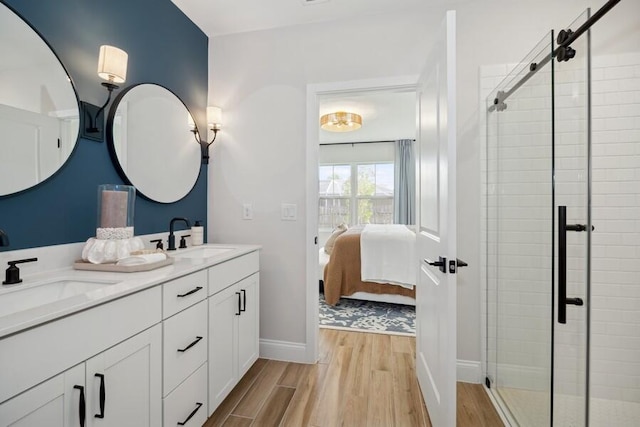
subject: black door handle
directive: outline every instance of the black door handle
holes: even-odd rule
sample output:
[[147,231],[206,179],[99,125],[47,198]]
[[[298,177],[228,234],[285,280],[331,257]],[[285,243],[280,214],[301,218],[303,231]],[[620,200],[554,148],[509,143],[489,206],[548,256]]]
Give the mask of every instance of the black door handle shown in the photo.
[[241,307],[241,294],[240,292],[236,292],[236,294],[238,297],[238,312],[236,313],[235,314],[239,316],[241,313],[242,312]]
[[192,342],[186,347],[182,349],[179,349],[176,351],[181,352],[185,352],[194,346],[204,338],[201,336],[197,336],[195,340]]
[[80,390],[79,403],[79,423],[80,427],[85,427],[86,409],[85,397],[84,390],[84,386],[74,385],[74,389],[76,389]]
[[100,378],[101,382],[100,381],[99,396],[100,412],[99,414],[95,414],[95,418],[98,418],[103,419],[104,417],[105,406],[106,394],[105,385],[104,374],[95,374],[95,377]]
[[566,206],[558,206],[558,243],[559,247],[558,252],[558,323],[566,324],[566,309],[568,304],[580,306],[584,305],[582,298],[567,298],[567,267],[566,263],[567,259],[567,241],[566,234],[567,230],[579,232],[586,231],[587,227],[581,224],[573,224],[567,225],[566,220]]
[[189,415],[184,421],[176,423],[178,424],[176,425],[182,426],[186,425],[189,421],[197,412],[202,406],[204,404],[197,402],[196,404],[197,406],[196,407]]
[[424,261],[425,262],[429,265],[433,266],[437,266],[441,272],[446,273],[446,258],[441,257],[440,256],[438,261],[433,261],[429,259],[425,258]]
[[240,311],[243,312],[247,311],[246,310],[246,290],[244,289],[241,290],[243,297],[243,306]]
[[461,260],[456,258],[456,260],[449,260],[449,273],[454,274],[457,272],[457,268],[465,267],[469,265],[465,262]]

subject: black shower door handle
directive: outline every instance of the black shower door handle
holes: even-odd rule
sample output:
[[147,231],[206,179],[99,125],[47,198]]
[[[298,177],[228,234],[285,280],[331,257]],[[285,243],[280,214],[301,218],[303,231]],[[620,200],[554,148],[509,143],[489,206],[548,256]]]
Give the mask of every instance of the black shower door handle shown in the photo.
[[566,235],[568,230],[577,232],[586,231],[586,226],[579,224],[575,224],[567,225],[566,220],[566,206],[558,206],[558,243],[559,247],[558,254],[558,323],[566,324],[566,309],[568,304],[582,306],[584,303],[581,298],[567,298],[567,240]]

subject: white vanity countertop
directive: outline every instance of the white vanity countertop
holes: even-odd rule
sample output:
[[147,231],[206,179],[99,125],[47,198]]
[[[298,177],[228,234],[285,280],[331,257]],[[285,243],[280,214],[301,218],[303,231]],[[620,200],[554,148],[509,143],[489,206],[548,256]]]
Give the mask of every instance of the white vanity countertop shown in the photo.
[[[151,271],[132,273],[99,272],[75,270],[71,267],[24,276],[21,284],[0,287],[0,340],[4,337],[110,301],[114,300],[215,265],[260,249],[260,245],[243,245],[207,244],[202,246],[195,247],[168,253],[174,258],[174,263]],[[13,294],[12,298],[20,298],[19,291],[40,285],[41,290],[46,290],[47,284],[66,280],[81,282],[97,283],[101,282],[109,284],[100,285],[94,290],[14,312],[3,307],[2,300],[4,296],[8,297]],[[196,257],[182,258],[181,255],[199,248],[233,248],[210,258],[200,258]]]

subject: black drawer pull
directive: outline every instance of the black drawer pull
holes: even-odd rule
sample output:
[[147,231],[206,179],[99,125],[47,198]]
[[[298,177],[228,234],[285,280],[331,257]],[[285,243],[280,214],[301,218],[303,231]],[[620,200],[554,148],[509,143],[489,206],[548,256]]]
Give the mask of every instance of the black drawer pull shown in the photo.
[[186,347],[184,349],[180,349],[176,350],[179,352],[185,352],[194,346],[204,338],[200,336],[197,336],[195,340]]
[[84,390],[84,386],[74,385],[73,389],[77,389],[80,390],[79,403],[79,421],[80,427],[85,427],[86,409],[85,397]]
[[203,287],[199,286],[186,293],[182,294],[178,294],[177,297],[182,298],[188,296],[197,292],[203,289]]
[[101,382],[100,385],[99,394],[100,412],[99,414],[95,414],[95,417],[98,418],[103,419],[104,417],[105,405],[106,396],[105,385],[104,374],[95,374],[95,377],[100,378]]
[[183,422],[178,422],[177,425],[182,426],[186,425],[189,421],[197,412],[202,406],[204,404],[200,403],[196,403],[197,406],[196,407]]
[[238,312],[234,314],[238,316],[241,315],[242,309],[241,302],[242,304],[241,298],[241,294],[240,292],[236,292],[236,294],[238,297]]
[[243,305],[241,309],[240,310],[241,312],[245,312],[246,310],[246,291],[247,290],[243,289],[240,291],[242,292],[243,300]]

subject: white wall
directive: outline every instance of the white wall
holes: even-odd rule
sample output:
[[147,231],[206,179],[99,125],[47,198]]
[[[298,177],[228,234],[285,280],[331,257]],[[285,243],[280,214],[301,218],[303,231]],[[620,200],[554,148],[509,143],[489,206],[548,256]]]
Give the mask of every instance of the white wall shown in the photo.
[[[409,13],[363,16],[357,19],[217,37],[210,41],[210,104],[221,105],[225,112],[225,127],[212,148],[209,178],[209,240],[216,242],[258,243],[263,245],[261,260],[261,338],[305,343],[305,109],[307,84],[417,74],[428,51],[433,33],[439,26],[446,8],[440,3]],[[481,2],[466,1],[448,2],[449,8],[458,10],[458,213],[458,256],[470,264],[458,276],[458,359],[481,361],[480,300],[480,157],[478,95],[479,65],[518,62],[548,30],[571,21],[587,6],[601,6],[584,0],[531,2],[523,0],[488,0]],[[602,29],[601,37],[594,37],[594,47],[613,44],[620,49],[638,43],[634,37],[640,11],[638,2],[628,1],[622,3],[597,26]],[[280,221],[281,202],[298,204],[299,221],[291,222]],[[252,201],[255,210],[253,222],[241,220],[241,205]],[[339,49],[344,39],[359,47],[357,52]],[[626,36],[621,40],[604,36],[611,33]]]

